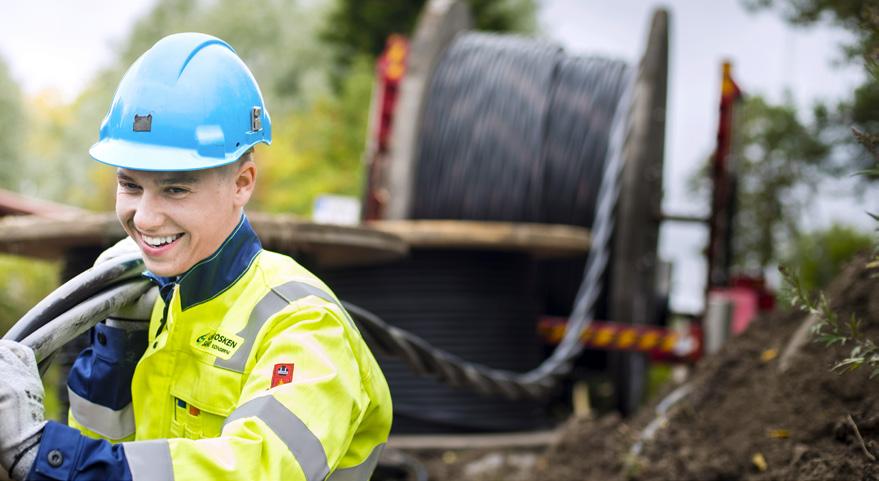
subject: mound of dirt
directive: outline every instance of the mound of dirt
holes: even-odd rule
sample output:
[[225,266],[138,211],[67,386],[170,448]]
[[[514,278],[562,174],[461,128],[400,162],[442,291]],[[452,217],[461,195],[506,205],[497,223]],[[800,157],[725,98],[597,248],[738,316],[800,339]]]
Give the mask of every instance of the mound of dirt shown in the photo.
[[[702,361],[689,382],[689,394],[668,410],[651,440],[645,440],[637,456],[630,451],[647,425],[657,417],[654,404],[626,423],[612,416],[595,421],[571,421],[566,427],[561,441],[551,448],[536,466],[532,479],[559,481],[606,480],[791,480],[879,480],[879,381],[879,377],[870,378],[867,368],[841,375],[830,371],[830,366],[847,355],[851,346],[826,346],[809,341],[796,345],[796,331],[807,333],[808,316],[798,312],[779,312],[755,321],[747,331],[731,341],[717,354]],[[833,308],[843,320],[853,315],[861,320],[863,332],[870,338],[879,341],[879,275],[864,268],[865,257],[851,264],[827,290]]]
[[[596,420],[573,419],[563,427],[560,439],[548,449],[492,450],[477,449],[417,454],[433,481],[498,481],[529,480],[552,481],[619,480],[766,481],[879,480],[879,376],[870,379],[867,368],[839,375],[829,369],[850,352],[851,346],[828,346],[812,341],[809,328],[815,321],[801,311],[781,310],[753,322],[746,332],[729,341],[720,352],[702,360],[684,387],[669,387],[669,391],[686,389],[688,393],[657,417],[657,408],[671,396],[663,396],[626,421],[613,414]],[[827,295],[840,319],[860,318],[865,336],[879,343],[879,272],[865,269],[866,257],[855,260],[827,289]],[[642,435],[648,426],[655,428],[651,437]],[[640,450],[631,449],[640,442]]]

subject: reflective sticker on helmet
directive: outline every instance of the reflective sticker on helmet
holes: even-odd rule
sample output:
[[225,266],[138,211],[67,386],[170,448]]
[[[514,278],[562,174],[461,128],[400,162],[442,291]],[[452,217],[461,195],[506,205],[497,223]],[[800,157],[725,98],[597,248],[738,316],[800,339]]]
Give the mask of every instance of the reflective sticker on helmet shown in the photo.
[[261,114],[261,108],[257,106],[253,106],[251,113],[251,131],[255,132],[262,129]]
[[145,115],[147,116],[142,116],[135,114],[134,118],[133,131],[138,132],[151,132],[151,122],[152,118],[151,114]]

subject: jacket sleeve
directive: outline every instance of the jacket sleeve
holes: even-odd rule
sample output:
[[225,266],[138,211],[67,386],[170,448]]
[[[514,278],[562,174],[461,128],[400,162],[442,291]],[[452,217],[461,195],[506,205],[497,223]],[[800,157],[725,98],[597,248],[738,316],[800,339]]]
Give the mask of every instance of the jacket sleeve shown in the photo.
[[[62,436],[52,435],[58,426],[47,426],[30,479],[93,479],[102,477],[107,464],[116,467],[112,474],[120,479],[181,480],[205,480],[277,479],[318,481],[327,478],[347,451],[356,429],[370,401],[363,387],[362,369],[354,352],[358,341],[348,338],[359,334],[342,326],[347,320],[339,307],[311,297],[294,303],[272,317],[259,334],[248,367],[241,398],[232,414],[226,419],[219,437],[196,440],[177,438],[162,440],[126,442],[113,447],[105,441],[100,445],[77,446],[73,443],[59,444]],[[278,364],[292,364],[290,382],[271,384]],[[68,451],[64,458],[73,458],[61,471],[49,463],[51,450]]]
[[132,331],[99,324],[90,331],[91,345],[80,353],[74,363],[68,376],[68,392],[70,403],[69,424],[91,437],[106,439],[112,442],[124,441],[134,438],[135,427],[132,409],[131,384],[134,369],[145,349],[147,341],[146,329]]

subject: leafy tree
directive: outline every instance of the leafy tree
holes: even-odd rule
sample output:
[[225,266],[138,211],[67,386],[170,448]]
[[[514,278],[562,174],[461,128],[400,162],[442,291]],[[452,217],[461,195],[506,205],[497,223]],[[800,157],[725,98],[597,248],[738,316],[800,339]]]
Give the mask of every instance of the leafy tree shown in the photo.
[[[136,22],[129,35],[117,44],[115,62],[95,76],[91,83],[74,102],[66,106],[43,99],[33,118],[34,130],[28,141],[38,161],[25,171],[33,194],[102,211],[113,208],[113,170],[92,161],[86,151],[97,138],[98,129],[118,83],[129,64],[161,38],[176,31],[201,31],[227,40],[250,67],[259,82],[273,120],[274,138],[272,148],[256,148],[257,160],[264,167],[253,208],[309,213],[313,195],[324,192],[357,194],[361,186],[361,162],[373,76],[373,55],[383,47],[386,34],[405,28],[408,33],[425,1],[301,2],[293,0],[253,0],[245,6],[231,0],[158,0],[152,9]],[[535,14],[534,0],[470,0],[479,26],[490,29],[532,30]],[[346,72],[332,83],[332,69],[339,46],[346,41],[354,48],[345,54]],[[329,25],[339,34],[330,46],[321,43],[318,31],[326,31]],[[57,173],[50,179],[44,173],[48,171]],[[351,36],[363,32],[367,37]]]
[[870,235],[848,226],[834,224],[829,228],[801,235],[794,241],[791,249],[785,257],[783,264],[793,271],[799,273],[799,281],[803,289],[810,291],[823,288],[840,272],[842,268],[860,252],[868,251],[872,245],[873,240]]
[[162,37],[176,32],[195,31],[214,35],[228,41],[248,65],[258,80],[272,113],[285,113],[295,107],[302,108],[310,100],[327,89],[320,86],[323,82],[321,74],[330,60],[323,47],[315,40],[318,23],[323,16],[323,6],[319,4],[304,6],[294,0],[252,0],[245,5],[232,0],[201,1],[195,0],[159,0],[153,10],[137,22],[127,40],[120,45],[118,61],[115,70],[119,78],[133,61]]
[[[855,154],[845,155],[851,170],[868,170],[878,164],[874,155],[879,147],[879,61],[879,5],[873,0],[742,0],[745,5],[753,10],[770,9],[780,12],[787,21],[797,25],[813,25],[823,23],[839,26],[854,35],[854,41],[842,47],[847,61],[863,65],[868,74],[862,84],[854,90],[851,98],[844,100],[834,107],[827,108],[829,115],[825,136],[832,137],[834,143],[848,148],[854,146]],[[876,181],[879,175],[863,175],[862,179]],[[855,129],[856,136],[850,135],[850,129]]]
[[311,103],[308,109],[294,112],[279,122],[279,128],[274,133],[275,139],[270,149],[256,149],[257,161],[260,165],[260,179],[253,205],[255,209],[276,212],[288,212],[303,215],[310,215],[314,197],[322,193],[330,193],[358,196],[363,182],[362,154],[365,141],[370,97],[373,81],[372,62],[363,58],[355,63],[337,95],[326,93]]
[[[397,33],[408,35],[412,33],[419,14],[428,0],[336,0],[320,31],[320,37],[333,48],[337,76],[347,71],[357,57],[375,58],[384,48],[388,34]],[[490,31],[534,32],[536,23],[536,4],[534,0],[467,0],[473,16],[476,29]]]
[[0,186],[7,188],[16,188],[15,166],[20,162],[22,141],[23,113],[21,94],[17,85],[11,77],[5,61],[0,57]]
[[[243,9],[239,3],[228,0],[205,1],[191,0],[159,0],[150,12],[136,22],[128,37],[115,46],[117,57],[111,66],[97,73],[85,90],[68,106],[42,99],[33,120],[34,128],[29,143],[37,154],[31,168],[24,169],[29,180],[29,194],[98,210],[112,210],[114,177],[112,169],[95,163],[87,154],[89,146],[96,141],[99,127],[123,74],[134,60],[165,35],[183,31],[199,31],[215,35],[229,42],[249,66],[258,80],[276,127],[283,129],[283,121],[294,113],[308,110],[312,102],[330,91],[324,78],[329,59],[315,39],[317,24],[323,14],[320,6],[303,7],[293,0],[253,0]],[[49,179],[45,172],[57,173]],[[306,174],[299,181],[308,183]],[[280,139],[276,131],[275,142]]]
[[[879,179],[879,133],[876,129],[878,113],[875,108],[879,103],[879,95],[863,94],[864,90],[876,92],[879,79],[879,7],[862,2],[851,0],[832,2],[820,0],[806,0],[792,4],[792,11],[812,23],[821,15],[830,16],[838,22],[849,24],[849,28],[856,28],[860,42],[853,49],[864,57],[868,69],[869,77],[863,86],[856,91],[854,98],[849,104],[867,115],[860,119],[871,123],[872,129],[866,131],[853,127],[854,138],[863,147],[869,168],[860,172],[865,178]],[[870,378],[879,377],[879,342],[863,333],[861,320],[852,315],[849,319],[840,319],[822,291],[816,297],[804,286],[800,275],[781,265],[779,269],[787,286],[793,305],[815,316],[817,321],[812,330],[817,340],[829,347],[836,344],[851,346],[848,356],[836,362],[832,369],[841,372],[853,371],[864,367],[870,370]],[[879,242],[874,242],[871,256],[865,266],[874,278],[879,275],[876,271],[879,267]],[[867,212],[875,221],[879,222],[879,213]],[[772,4],[771,0],[762,0],[766,4]]]
[[29,259],[0,253],[0,309],[0,333],[5,333],[29,309],[38,302],[56,287],[59,268],[59,263]]
[[782,105],[772,105],[759,96],[750,96],[740,105],[736,127],[738,148],[735,159],[738,182],[737,212],[734,224],[733,263],[741,269],[762,271],[778,258],[780,241],[797,236],[799,219],[809,200],[808,191],[813,190],[824,174],[834,167],[830,161],[828,145],[822,142],[817,128],[804,125],[798,118],[794,106],[789,102]]

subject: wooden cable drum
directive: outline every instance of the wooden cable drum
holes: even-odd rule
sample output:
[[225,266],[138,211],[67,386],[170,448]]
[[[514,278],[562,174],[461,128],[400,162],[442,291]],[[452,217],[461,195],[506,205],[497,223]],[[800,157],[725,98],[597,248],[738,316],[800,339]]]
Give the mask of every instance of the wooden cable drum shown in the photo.
[[[462,2],[431,1],[416,31],[409,56],[414,67],[402,84],[397,115],[408,115],[393,128],[389,161],[382,164],[386,202],[385,219],[423,221],[464,220],[568,224],[590,229],[590,256],[542,260],[537,288],[542,312],[567,316],[581,324],[595,318],[634,323],[652,323],[651,312],[656,312],[654,278],[661,199],[668,39],[668,12],[656,11],[644,55],[637,66],[597,56],[570,56],[551,43],[513,37],[472,32],[460,14]],[[624,413],[632,412],[642,397],[645,375],[643,355],[610,355],[611,377],[615,379],[616,406]],[[566,371],[579,348],[569,341],[554,354],[544,373]],[[601,211],[604,228],[595,225]]]
[[371,221],[367,225],[373,229],[398,236],[412,248],[423,249],[475,250],[521,252],[528,253],[537,258],[565,258],[584,255],[588,251],[590,239],[588,230],[581,227],[562,225],[446,220],[385,220],[383,221]]
[[[407,244],[396,235],[368,228],[320,224],[305,221],[293,216],[280,214],[248,213],[248,218],[265,248],[287,254],[310,266],[319,265],[335,266],[380,263],[396,259],[405,255],[408,249]],[[47,259],[57,259],[86,248],[97,249],[107,247],[126,236],[114,214],[110,213],[84,214],[75,218],[61,220],[30,216],[8,217],[0,221],[0,252]]]

